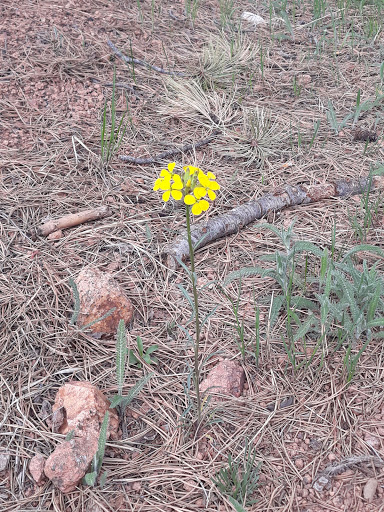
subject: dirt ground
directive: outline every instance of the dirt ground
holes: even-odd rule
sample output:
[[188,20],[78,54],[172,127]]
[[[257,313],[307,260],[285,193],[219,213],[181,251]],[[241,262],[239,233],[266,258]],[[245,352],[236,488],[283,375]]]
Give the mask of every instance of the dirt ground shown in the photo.
[[[232,309],[219,286],[230,271],[259,263],[259,256],[283,249],[276,235],[251,223],[235,235],[218,240],[196,253],[199,286],[208,285],[199,293],[203,316],[218,306],[204,328],[201,343],[204,377],[220,358],[236,359],[243,365],[247,380],[242,396],[208,404],[206,425],[194,435],[190,405],[195,392],[186,390],[193,352],[182,329],[190,317],[190,307],[177,285],[189,286],[183,269],[171,274],[159,254],[186,225],[182,208],[164,203],[152,188],[161,168],[174,159],[179,164],[193,164],[215,173],[222,189],[207,216],[215,216],[284,184],[317,184],[342,178],[357,179],[384,162],[383,103],[367,110],[338,127],[326,118],[331,100],[339,123],[355,109],[359,89],[362,103],[383,93],[384,51],[382,20],[376,4],[285,2],[286,21],[281,3],[235,1],[233,12],[228,12],[231,1],[107,0],[21,0],[0,2],[0,250],[1,450],[11,458],[0,476],[1,511],[226,511],[234,510],[211,480],[231,455],[235,459],[242,456],[247,439],[256,450],[255,463],[261,463],[259,486],[246,510],[267,512],[384,511],[384,353],[381,341],[372,341],[361,358],[351,385],[347,385],[343,363],[344,351],[330,352],[321,365],[317,356],[309,367],[293,372],[283,345],[285,321],[282,314],[272,331],[267,329],[269,308],[260,298],[279,290],[274,281],[253,276],[243,280],[239,308],[248,340],[254,340],[254,295],[260,307],[261,354],[258,366],[251,352],[241,359]],[[105,487],[83,487],[65,496],[48,483],[39,488],[32,479],[27,466],[34,453],[50,454],[62,436],[52,432],[44,420],[43,403],[52,402],[59,387],[71,380],[88,380],[108,394],[115,393],[115,339],[97,339],[69,324],[73,309],[70,281],[89,263],[112,273],[135,305],[135,318],[128,335],[131,348],[140,335],[145,346],[157,344],[159,365],[151,367],[154,375],[127,412],[128,439],[108,443],[103,468],[109,471]],[[296,218],[295,237],[329,248],[336,225],[336,249],[342,251],[359,243],[350,219],[363,217],[359,196],[343,200],[335,198],[270,214],[268,221],[286,229]],[[128,109],[128,126],[121,146],[107,167],[100,162],[100,133],[104,104],[111,101],[114,66],[117,80],[117,119]],[[65,230],[58,241],[36,235],[36,229],[45,220],[108,204],[114,213],[111,217]],[[153,164],[138,165],[119,161],[118,154],[145,158],[208,137],[218,125],[221,130],[208,145]],[[222,45],[237,54],[228,73],[209,66],[209,50]],[[144,66],[124,64],[107,46],[110,39],[123,53],[184,76],[162,74]],[[384,217],[382,202],[367,235],[368,243],[383,247]],[[262,126],[262,112],[272,117],[267,131],[245,135],[247,114],[254,111]],[[125,393],[149,370],[131,366],[127,373]],[[321,471],[340,464],[322,491],[313,486]],[[261,27],[240,19],[244,10],[261,15],[268,22]],[[375,496],[369,500],[363,497],[364,486],[371,477],[379,482]],[[356,139],[357,128],[376,134],[370,143]],[[234,301],[238,295],[238,284],[232,283],[226,291]],[[379,272],[384,271],[384,259],[377,256]],[[315,24],[313,10],[323,8]],[[279,407],[285,398],[292,397],[287,407]]]

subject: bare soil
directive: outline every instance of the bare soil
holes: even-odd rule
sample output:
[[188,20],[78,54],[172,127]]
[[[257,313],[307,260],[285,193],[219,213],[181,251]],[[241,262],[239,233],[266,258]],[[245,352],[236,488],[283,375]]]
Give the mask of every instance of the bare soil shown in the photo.
[[[292,31],[281,21],[272,26],[268,4],[235,1],[234,25],[227,24],[222,33],[219,1],[200,1],[195,21],[185,14],[184,1],[92,1],[2,0],[0,7],[0,124],[0,308],[1,448],[11,459],[0,477],[0,508],[4,511],[155,511],[234,510],[211,480],[229,457],[242,457],[246,438],[256,450],[256,463],[261,463],[259,488],[246,510],[283,512],[384,511],[384,359],[383,342],[373,340],[361,358],[351,386],[347,385],[343,363],[345,351],[330,352],[322,363],[320,357],[294,374],[284,349],[285,323],[283,314],[272,331],[268,332],[268,307],[258,300],[279,289],[273,281],[254,277],[243,280],[240,307],[248,340],[254,340],[254,292],[261,311],[261,353],[258,367],[251,352],[241,359],[232,309],[218,286],[230,271],[259,263],[259,256],[283,249],[276,235],[252,225],[199,251],[196,256],[199,285],[207,285],[200,294],[202,315],[217,307],[204,328],[201,344],[202,358],[210,357],[203,367],[202,377],[223,357],[241,361],[247,376],[243,396],[207,404],[205,425],[196,433],[193,427],[194,388],[186,392],[193,352],[180,325],[188,323],[191,308],[176,284],[189,285],[183,268],[171,274],[159,255],[186,225],[183,210],[174,204],[164,205],[152,185],[166,161],[145,165],[126,164],[115,155],[108,167],[100,162],[100,130],[105,99],[110,104],[114,66],[118,82],[135,88],[135,94],[120,85],[117,90],[117,119],[129,109],[129,124],[118,154],[145,158],[208,137],[216,127],[208,113],[218,116],[222,132],[212,143],[176,158],[178,164],[193,164],[214,172],[221,185],[220,195],[206,215],[215,216],[286,183],[319,183],[344,178],[357,179],[384,161],[383,106],[363,112],[353,127],[351,121],[336,134],[325,116],[331,99],[339,121],[354,109],[359,88],[362,101],[374,97],[383,85],[379,70],[384,58],[383,32],[369,34],[370,5],[346,11],[347,21],[334,38],[332,15],[340,20],[340,6],[329,4],[320,23],[313,25],[313,5],[305,2],[296,8]],[[115,340],[97,339],[69,324],[73,309],[70,282],[88,263],[112,272],[135,305],[135,320],[128,332],[131,349],[140,335],[146,347],[157,343],[159,364],[150,368],[155,374],[125,415],[128,438],[108,444],[103,469],[109,470],[105,487],[84,487],[64,496],[49,483],[37,488],[28,472],[29,459],[38,452],[48,455],[62,436],[51,431],[44,418],[47,401],[53,403],[58,388],[71,379],[91,381],[107,394],[115,393]],[[255,51],[245,70],[206,90],[207,103],[171,103],[176,94],[169,76],[139,65],[129,66],[116,57],[106,43],[109,39],[124,53],[157,66],[187,74],[173,79],[184,86],[203,74],[201,56],[212,36],[235,40],[244,36]],[[304,205],[271,215],[268,221],[286,229],[296,218],[295,236],[329,248],[336,224],[336,248],[341,251],[359,243],[350,220],[355,214],[361,223],[360,197]],[[264,140],[264,161],[240,158],[227,133],[243,133],[242,108],[270,110],[278,137]],[[107,204],[113,211],[112,217],[65,230],[61,239],[51,241],[35,232],[44,221]],[[384,217],[381,203],[367,236],[367,242],[383,248]],[[269,22],[264,27],[243,23],[241,35],[237,25],[244,10],[260,14]],[[321,492],[312,486],[322,471],[335,464],[342,465]],[[370,477],[378,480],[378,489],[370,503],[362,497],[364,487]],[[148,369],[128,368],[125,393]],[[377,141],[354,140],[356,127],[376,132]],[[226,292],[236,301],[238,288],[235,282]],[[378,261],[378,269],[383,273],[384,259],[374,256]],[[293,397],[285,408],[279,406],[287,397]],[[258,141],[247,141],[252,153]],[[317,120],[321,122],[312,142]]]

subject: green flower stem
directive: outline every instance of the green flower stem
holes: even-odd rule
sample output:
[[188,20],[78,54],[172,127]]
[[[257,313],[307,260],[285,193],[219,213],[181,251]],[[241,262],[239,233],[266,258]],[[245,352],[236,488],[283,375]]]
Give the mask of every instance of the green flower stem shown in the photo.
[[191,264],[191,277],[195,309],[196,339],[194,349],[194,379],[197,401],[198,421],[200,424],[201,416],[201,401],[199,385],[200,376],[199,357],[200,326],[199,317],[198,292],[197,287],[195,269],[194,252],[191,235],[191,224],[190,220],[191,208],[188,204],[186,207],[187,235],[188,236],[189,252]]

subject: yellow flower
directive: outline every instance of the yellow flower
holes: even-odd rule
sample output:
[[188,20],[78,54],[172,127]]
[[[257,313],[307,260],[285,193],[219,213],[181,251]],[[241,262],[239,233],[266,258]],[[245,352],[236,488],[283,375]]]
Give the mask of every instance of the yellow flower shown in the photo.
[[201,170],[198,175],[198,179],[203,188],[206,190],[210,199],[213,200],[216,198],[216,194],[214,191],[220,189],[220,185],[217,183],[215,175],[211,172],[208,172],[206,176]]
[[181,200],[183,196],[182,189],[183,191],[183,183],[180,176],[177,174],[173,174],[172,178],[174,182],[172,185],[170,179],[167,188],[162,188],[162,190],[165,190],[162,197],[165,202],[166,202],[170,199],[171,195],[173,199],[177,200]]
[[168,164],[168,169],[162,169],[159,178],[155,181],[153,189],[163,191],[162,199],[167,202],[171,197],[177,201],[184,199],[186,205],[192,206],[191,210],[194,215],[198,215],[209,208],[210,204],[204,197],[208,194],[209,199],[214,200],[216,197],[215,190],[219,190],[220,186],[217,182],[214,174],[210,172],[206,174],[198,167],[188,166],[183,167],[183,174],[181,175],[173,172],[177,163],[173,162]]
[[196,197],[191,194],[189,194],[184,197],[184,200],[185,204],[189,205],[193,205],[191,210],[194,215],[200,215],[203,211],[207,211],[209,207],[209,202],[204,199],[199,198],[201,197]]
[[170,189],[170,184],[173,177],[173,170],[176,164],[177,163],[173,162],[168,164],[168,170],[164,169],[160,172],[160,177],[156,180],[154,185],[153,190],[156,191],[160,189],[165,191]]

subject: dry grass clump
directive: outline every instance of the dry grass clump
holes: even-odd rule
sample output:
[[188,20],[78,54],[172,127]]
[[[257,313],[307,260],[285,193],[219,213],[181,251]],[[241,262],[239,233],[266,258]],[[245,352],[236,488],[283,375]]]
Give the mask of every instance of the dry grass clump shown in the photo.
[[219,128],[224,129],[234,123],[236,118],[235,97],[234,93],[229,96],[227,94],[214,91],[206,91],[199,79],[184,81],[171,78],[167,80],[165,94],[163,102],[159,106],[157,110],[160,115],[166,118],[183,118],[190,123],[208,128]]
[[281,155],[282,151],[284,129],[279,124],[277,120],[270,110],[257,106],[253,108],[248,108],[244,107],[238,112],[238,116],[242,118],[242,127],[239,131],[227,130],[224,136],[217,143],[213,144],[214,149],[221,155],[244,160],[244,165],[248,166],[254,165],[261,168],[268,157]]
[[251,73],[254,68],[254,63],[260,58],[259,53],[260,49],[258,45],[248,39],[242,32],[232,34],[232,38],[223,33],[218,36],[212,36],[206,45],[203,47],[198,74],[205,89],[215,89],[217,86],[224,90],[230,90],[238,86],[239,82],[245,84]]

